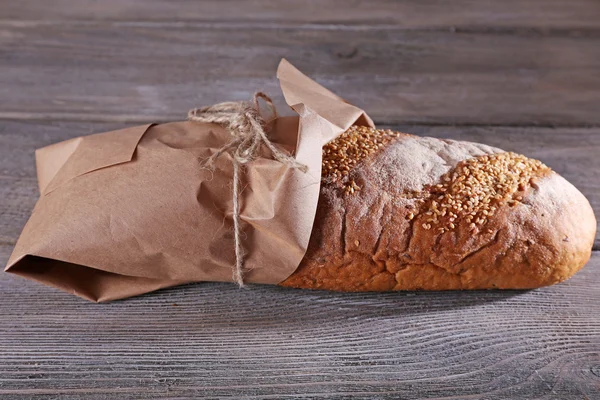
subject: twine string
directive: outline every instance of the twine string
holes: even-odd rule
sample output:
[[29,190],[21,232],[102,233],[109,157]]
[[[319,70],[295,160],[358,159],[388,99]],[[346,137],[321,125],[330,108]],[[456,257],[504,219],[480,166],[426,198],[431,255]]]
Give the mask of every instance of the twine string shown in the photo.
[[[204,123],[211,123],[220,125],[226,129],[232,137],[232,140],[223,146],[201,164],[214,171],[215,160],[225,153],[230,153],[232,160],[233,172],[232,183],[233,211],[232,215],[234,232],[235,262],[233,270],[233,279],[240,287],[244,287],[244,258],[246,254],[241,237],[240,200],[241,170],[244,165],[257,158],[261,145],[265,145],[270,151],[274,159],[293,168],[297,168],[303,172],[308,170],[307,166],[301,163],[271,142],[266,132],[272,128],[272,123],[277,117],[276,109],[270,97],[260,91],[253,96],[253,101],[225,102],[210,106],[193,109],[188,112],[188,120]],[[273,116],[269,121],[265,121],[260,110],[259,99],[263,99]]]

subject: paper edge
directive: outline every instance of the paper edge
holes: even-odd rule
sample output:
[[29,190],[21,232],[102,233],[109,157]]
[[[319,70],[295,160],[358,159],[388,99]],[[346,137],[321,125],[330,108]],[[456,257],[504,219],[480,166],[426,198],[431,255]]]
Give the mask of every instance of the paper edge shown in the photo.
[[144,124],[106,132],[101,132],[95,135],[110,134],[114,134],[121,131],[139,128],[142,131],[136,141],[132,146],[130,153],[128,152],[127,157],[120,161],[108,163],[99,167],[88,169],[83,172],[75,174],[61,181],[56,182],[59,177],[61,172],[80,147],[85,139],[85,135],[75,138],[80,140],[76,148],[71,152],[69,156],[57,171],[41,193],[41,195],[47,195],[73,179],[86,174],[106,168],[132,161],[140,141],[150,128],[158,124],[156,123],[151,123],[149,124]]

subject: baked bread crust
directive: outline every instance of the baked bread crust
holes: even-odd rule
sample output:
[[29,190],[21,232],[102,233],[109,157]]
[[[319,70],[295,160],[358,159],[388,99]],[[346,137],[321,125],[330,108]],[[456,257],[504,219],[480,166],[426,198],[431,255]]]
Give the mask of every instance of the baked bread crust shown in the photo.
[[[388,135],[372,154],[368,151],[356,159],[345,175],[329,177],[325,171],[315,222],[307,252],[297,271],[279,285],[288,287],[350,291],[497,289],[528,289],[554,284],[569,278],[589,261],[596,228],[594,213],[587,199],[569,182],[539,162],[481,144],[400,134],[394,134],[393,138]],[[485,166],[498,157],[512,160],[513,156],[537,163],[526,182],[504,200],[498,200],[493,212],[482,221],[468,220],[462,215],[433,227],[429,211],[438,194],[434,192],[467,162],[472,161]]]

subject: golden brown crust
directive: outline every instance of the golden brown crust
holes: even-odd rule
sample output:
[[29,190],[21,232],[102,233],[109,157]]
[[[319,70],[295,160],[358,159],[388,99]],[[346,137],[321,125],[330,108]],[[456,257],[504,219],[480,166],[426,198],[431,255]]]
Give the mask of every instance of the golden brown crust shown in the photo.
[[[586,198],[567,181],[544,166],[531,170],[519,188],[497,204],[492,215],[486,215],[485,222],[475,226],[461,213],[451,222],[445,216],[439,227],[431,221],[432,187],[440,186],[468,160],[504,158],[521,163],[518,157],[499,155],[501,150],[478,144],[401,135],[353,167],[340,181],[324,180],[309,248],[301,265],[282,285],[290,287],[352,291],[491,289],[523,289],[550,285],[568,279],[589,260],[596,227],[595,216]],[[354,181],[360,189],[353,193],[347,191],[349,181]],[[487,186],[492,184],[490,180],[483,180]]]

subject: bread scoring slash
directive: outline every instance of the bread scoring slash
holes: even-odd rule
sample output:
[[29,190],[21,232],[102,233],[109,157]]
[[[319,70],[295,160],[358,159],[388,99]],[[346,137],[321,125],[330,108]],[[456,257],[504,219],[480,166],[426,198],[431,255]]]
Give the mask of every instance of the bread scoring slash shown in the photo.
[[416,136],[368,127],[354,126],[323,147],[322,182],[316,218],[307,253],[297,270],[280,285],[291,287],[351,291],[496,289],[528,289],[554,284],[569,278],[589,261],[596,228],[594,213],[587,199],[570,183],[539,161],[481,144]]

